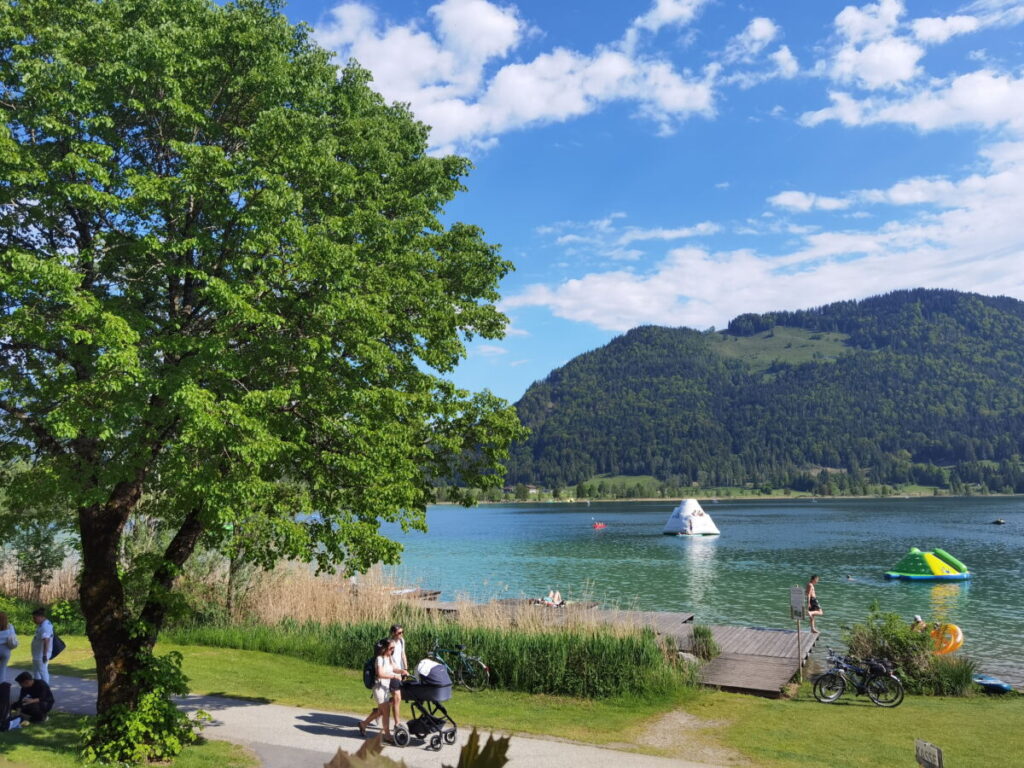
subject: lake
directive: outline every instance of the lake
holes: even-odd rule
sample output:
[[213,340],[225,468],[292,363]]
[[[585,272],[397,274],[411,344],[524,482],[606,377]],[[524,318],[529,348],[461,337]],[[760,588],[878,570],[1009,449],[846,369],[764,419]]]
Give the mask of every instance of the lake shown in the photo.
[[[873,601],[909,620],[918,612],[928,621],[947,621],[959,625],[965,633],[964,651],[981,662],[982,670],[1024,686],[1024,652],[1019,648],[1024,631],[1024,499],[1017,497],[895,499],[731,501],[703,505],[723,533],[718,537],[693,539],[660,535],[676,501],[485,505],[472,509],[443,505],[428,508],[429,533],[403,533],[394,525],[384,529],[405,546],[402,565],[391,570],[396,580],[443,590],[442,599],[541,596],[556,587],[568,599],[593,599],[603,604],[647,610],[694,612],[697,622],[788,628],[788,589],[819,573],[817,593],[825,613],[817,622],[822,633],[815,654],[823,654],[826,646],[841,647],[841,627],[862,619]],[[911,546],[945,549],[966,564],[975,576],[969,582],[949,583],[887,581],[883,576]],[[607,523],[602,531],[590,527],[594,519]],[[1005,518],[1007,525],[991,525],[995,518]]]

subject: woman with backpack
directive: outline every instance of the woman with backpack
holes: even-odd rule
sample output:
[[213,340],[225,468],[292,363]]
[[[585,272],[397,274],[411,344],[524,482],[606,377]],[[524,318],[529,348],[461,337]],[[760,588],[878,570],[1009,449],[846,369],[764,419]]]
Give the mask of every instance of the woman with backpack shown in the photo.
[[382,718],[384,742],[392,742],[390,727],[391,691],[391,680],[400,680],[402,676],[398,664],[393,660],[394,644],[391,639],[385,639],[378,642],[375,648],[375,663],[376,677],[372,692],[373,698],[377,705],[376,710],[359,722],[358,727],[361,735],[365,738],[367,726],[379,717]]

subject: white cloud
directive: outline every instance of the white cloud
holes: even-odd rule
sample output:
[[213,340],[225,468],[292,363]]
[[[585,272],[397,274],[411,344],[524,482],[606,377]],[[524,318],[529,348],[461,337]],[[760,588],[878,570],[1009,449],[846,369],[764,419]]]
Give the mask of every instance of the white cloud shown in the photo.
[[656,32],[667,26],[680,26],[688,24],[694,20],[701,9],[710,0],[655,0],[652,8],[646,13],[635,19],[632,24],[633,28]]
[[1018,131],[1024,130],[1024,79],[988,70],[980,70],[920,89],[905,99],[857,99],[844,92],[830,92],[831,106],[820,110],[804,113],[800,120],[804,125],[813,126],[829,120],[837,120],[847,126],[859,126],[882,123],[904,124],[925,131],[966,126],[989,128],[1009,127]]
[[891,37],[871,42],[860,48],[852,45],[845,46],[838,51],[833,61],[831,73],[834,78],[842,82],[854,82],[867,89],[876,89],[895,86],[915,78],[920,72],[918,63],[925,53],[922,48],[901,38]]
[[446,0],[430,8],[430,14],[436,19],[438,31],[447,49],[460,53],[466,60],[484,62],[493,57],[504,56],[517,45],[524,30],[524,25],[519,19],[514,7],[508,8],[500,7],[484,0]]
[[770,19],[766,17],[756,17],[750,21],[746,28],[742,32],[731,39],[725,50],[724,58],[725,62],[750,61],[777,37],[780,31],[777,25]]
[[915,37],[920,41],[927,44],[943,44],[953,36],[973,32],[981,26],[978,18],[971,16],[956,15],[943,18],[936,18],[932,17],[915,19],[912,23],[912,27]]
[[504,348],[496,345],[482,344],[474,349],[476,354],[487,357],[493,357],[507,354],[507,350]]
[[[553,285],[535,284],[505,300],[506,307],[544,306],[557,316],[620,332],[643,323],[704,327],[720,325],[739,313],[807,306],[807,296],[819,304],[911,287],[943,287],[1005,295],[1024,295],[1024,229],[1020,225],[1020,211],[1024,209],[1024,141],[1008,141],[987,146],[981,153],[988,170],[955,180],[940,177],[904,179],[884,189],[852,191],[843,197],[823,199],[897,206],[922,206],[908,218],[887,220],[873,228],[820,230],[788,226],[787,231],[801,238],[797,247],[777,255],[747,249],[721,252],[691,247],[675,249],[646,271],[600,270]],[[781,192],[792,210],[811,210],[821,198],[808,192]]]
[[781,78],[788,79],[795,77],[799,71],[799,65],[795,57],[787,46],[783,45],[768,57],[776,64],[776,71]]
[[617,241],[619,245],[626,245],[634,242],[648,240],[671,240],[688,238],[696,236],[715,234],[720,231],[720,226],[712,222],[705,221],[691,227],[676,228],[672,229],[666,228],[643,229],[635,228],[628,229]]
[[852,44],[882,39],[888,37],[895,29],[905,11],[903,4],[900,0],[881,0],[876,4],[869,4],[861,7],[847,6],[835,17],[835,26],[838,32]]
[[818,195],[800,191],[791,190],[781,192],[769,198],[768,202],[774,206],[801,212],[805,212],[815,209],[829,211],[844,209],[851,204],[848,200],[832,197]]
[[[444,0],[428,9],[433,32],[417,19],[404,24],[385,23],[366,5],[353,1],[333,8],[315,29],[320,43],[337,51],[342,61],[353,57],[374,74],[374,86],[389,100],[410,103],[416,116],[432,127],[431,142],[437,151],[492,147],[503,132],[581,117],[615,101],[633,102],[637,113],[655,121],[661,134],[671,134],[677,123],[694,115],[713,116],[717,65],[707,65],[700,76],[679,71],[666,59],[637,54],[634,43],[619,42],[599,47],[588,53],[557,47],[526,61],[508,61],[529,30],[514,7],[504,7],[485,0]],[[630,28],[655,31],[668,24],[683,24],[692,19],[707,0],[660,0]]]

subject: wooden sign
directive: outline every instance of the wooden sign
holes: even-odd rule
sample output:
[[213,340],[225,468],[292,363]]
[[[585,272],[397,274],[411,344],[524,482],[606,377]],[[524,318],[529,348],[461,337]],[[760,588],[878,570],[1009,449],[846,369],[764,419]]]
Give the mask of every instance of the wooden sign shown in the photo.
[[941,749],[930,743],[917,738],[915,741],[916,760],[919,766],[923,768],[943,768],[943,758]]
[[791,618],[795,620],[801,620],[806,618],[804,598],[804,591],[802,587],[798,586],[792,586],[790,592],[790,598]]

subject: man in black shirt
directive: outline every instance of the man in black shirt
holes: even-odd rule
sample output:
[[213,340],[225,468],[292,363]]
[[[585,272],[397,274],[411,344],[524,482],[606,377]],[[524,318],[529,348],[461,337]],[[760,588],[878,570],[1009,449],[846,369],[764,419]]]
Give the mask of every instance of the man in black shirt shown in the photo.
[[21,687],[20,695],[13,708],[20,710],[22,717],[34,723],[44,722],[47,718],[48,713],[54,705],[54,697],[48,684],[41,680],[35,680],[30,672],[19,673],[15,680]]

